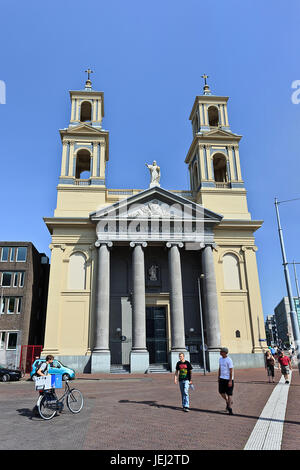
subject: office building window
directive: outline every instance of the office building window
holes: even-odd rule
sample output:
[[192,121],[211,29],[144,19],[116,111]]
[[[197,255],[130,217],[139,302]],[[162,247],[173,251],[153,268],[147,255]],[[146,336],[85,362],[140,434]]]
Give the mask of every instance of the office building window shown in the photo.
[[23,287],[24,285],[24,281],[25,273],[23,272],[19,272],[16,271],[12,272],[0,272],[0,286],[5,287]]
[[9,249],[9,247],[2,247],[1,254],[1,261],[8,261]]
[[15,259],[15,252],[16,250],[13,246],[10,250],[10,260],[12,263]]
[[15,332],[8,332],[7,335],[8,335],[7,344],[7,350],[15,350],[17,345],[17,333]]
[[1,332],[0,333],[0,349],[4,349],[5,345],[5,332],[3,331]]
[[15,312],[16,298],[14,297],[10,297],[9,299],[8,297],[8,301],[7,312],[9,314],[11,314]]
[[19,287],[23,287],[24,285],[24,280],[25,274],[24,272],[20,272],[20,280]]
[[10,272],[3,272],[2,275],[1,286],[4,287],[9,287],[11,286],[12,278],[12,273]]
[[0,313],[3,314],[12,314],[16,313],[19,314],[21,313],[22,303],[22,297],[0,297]]
[[17,256],[16,261],[19,262],[26,262],[27,254],[27,248],[25,247],[18,247],[17,250]]

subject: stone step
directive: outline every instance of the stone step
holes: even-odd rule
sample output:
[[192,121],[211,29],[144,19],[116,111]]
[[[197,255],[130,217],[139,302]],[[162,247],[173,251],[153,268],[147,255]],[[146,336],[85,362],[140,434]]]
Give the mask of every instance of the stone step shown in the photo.
[[148,369],[148,373],[166,373],[170,372],[168,364],[150,364]]
[[129,366],[119,365],[111,365],[110,369],[110,373],[120,374],[129,373]]
[[204,368],[199,364],[192,364],[193,369],[192,372],[195,373],[195,372],[198,373],[204,373]]

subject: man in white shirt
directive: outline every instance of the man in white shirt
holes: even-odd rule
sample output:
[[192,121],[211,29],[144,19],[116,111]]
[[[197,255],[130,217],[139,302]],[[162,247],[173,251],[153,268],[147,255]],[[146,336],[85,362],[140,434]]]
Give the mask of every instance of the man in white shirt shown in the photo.
[[232,398],[234,383],[233,363],[231,359],[228,355],[228,349],[224,347],[220,349],[219,369],[218,378],[219,388],[219,392],[226,402],[226,409],[230,415],[233,415],[232,406],[232,402],[233,404]]

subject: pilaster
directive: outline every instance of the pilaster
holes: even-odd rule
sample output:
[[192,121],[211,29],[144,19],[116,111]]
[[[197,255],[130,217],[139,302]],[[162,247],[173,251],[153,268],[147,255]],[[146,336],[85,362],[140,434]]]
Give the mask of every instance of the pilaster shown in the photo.
[[253,245],[249,246],[243,246],[242,251],[244,255],[245,266],[246,282],[248,293],[249,308],[251,329],[252,329],[253,353],[262,352],[263,348],[267,346],[265,342],[260,340],[265,339],[265,329],[259,282],[256,258],[257,247]]

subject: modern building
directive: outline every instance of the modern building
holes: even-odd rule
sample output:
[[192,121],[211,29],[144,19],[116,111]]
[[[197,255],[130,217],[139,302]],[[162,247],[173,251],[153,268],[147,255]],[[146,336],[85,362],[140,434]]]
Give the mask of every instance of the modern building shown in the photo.
[[[294,343],[294,339],[293,332],[290,315],[290,309],[288,297],[283,297],[274,310],[274,312],[276,321],[278,337],[280,344],[288,346]],[[300,327],[300,303],[298,298],[294,296],[293,300],[294,300],[295,311],[297,315],[299,325]]]
[[265,322],[265,326],[266,336],[268,346],[277,346],[279,343],[276,320],[275,315],[267,315]]
[[109,159],[109,132],[101,127],[104,116],[104,93],[93,90],[89,77],[83,90],[70,91],[71,113],[69,125],[60,131],[62,146],[61,171],[57,188],[57,206],[52,217],[43,218],[51,235],[51,264],[44,355],[51,353],[79,371],[110,373],[112,366],[127,367],[130,372],[145,373],[155,366],[163,366],[173,370],[182,350],[193,363],[201,366],[204,348],[208,370],[217,370],[220,346],[228,346],[237,367],[256,367],[263,364],[263,348],[266,347],[263,316],[257,266],[254,233],[262,224],[262,220],[253,220],[248,210],[246,190],[242,176],[239,152],[240,136],[231,130],[227,110],[228,97],[213,95],[206,82],[201,96],[196,96],[191,110],[192,140],[185,159],[190,177],[190,187],[183,190],[168,190],[160,186],[167,168],[160,168],[157,162],[138,161],[150,175],[149,187],[144,189],[113,189],[106,186],[106,166]]
[[[22,354],[22,366],[28,368],[28,364],[26,364],[27,356],[33,350],[33,346],[43,346],[44,338],[48,283],[49,277],[49,258],[43,253],[39,253],[31,242],[21,242],[1,241],[0,246],[0,365],[19,367]],[[37,355],[42,350],[37,348]]]

